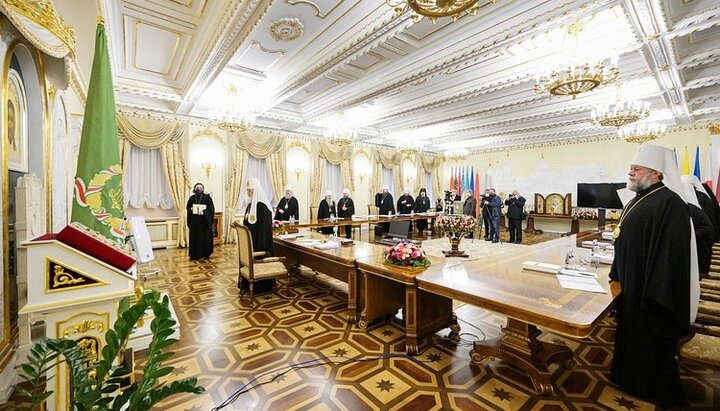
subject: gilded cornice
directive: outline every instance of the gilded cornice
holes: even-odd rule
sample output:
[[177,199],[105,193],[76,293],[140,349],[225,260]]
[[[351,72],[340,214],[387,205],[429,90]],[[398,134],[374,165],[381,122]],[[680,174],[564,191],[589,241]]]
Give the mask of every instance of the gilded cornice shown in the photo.
[[2,0],[1,3],[8,13],[8,17],[12,20],[16,19],[15,13],[45,29],[63,43],[65,47],[49,44],[42,38],[37,36],[32,29],[28,30],[25,24],[17,24],[23,20],[16,20],[15,25],[25,37],[29,39],[42,51],[47,54],[57,58],[62,58],[69,54],[74,55],[76,43],[76,34],[74,29],[66,24],[61,16],[57,14],[51,1],[45,0]]
[[83,105],[85,104],[87,97],[87,88],[85,80],[83,75],[76,60],[70,60],[66,59],[66,64],[65,64],[69,82],[69,84],[76,93]]
[[116,92],[129,95],[147,97],[164,101],[175,102],[180,102],[184,101],[181,96],[175,93],[150,89],[151,88],[131,86],[124,84],[118,84],[114,87]]

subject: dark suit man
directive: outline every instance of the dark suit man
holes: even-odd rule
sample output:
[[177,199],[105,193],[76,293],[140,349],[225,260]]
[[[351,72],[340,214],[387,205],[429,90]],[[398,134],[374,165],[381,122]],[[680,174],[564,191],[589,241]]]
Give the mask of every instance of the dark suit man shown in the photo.
[[510,242],[520,244],[522,241],[522,216],[524,209],[526,199],[520,195],[518,190],[514,190],[510,196],[506,200],[504,205],[508,206],[507,213],[509,221],[509,230]]

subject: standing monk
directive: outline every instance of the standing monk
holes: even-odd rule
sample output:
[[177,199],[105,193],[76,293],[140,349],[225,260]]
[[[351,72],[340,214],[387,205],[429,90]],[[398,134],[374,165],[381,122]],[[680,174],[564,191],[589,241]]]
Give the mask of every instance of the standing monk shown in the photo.
[[190,260],[194,260],[208,258],[213,252],[213,238],[212,227],[214,216],[214,205],[212,199],[209,194],[204,193],[204,184],[198,183],[194,185],[193,194],[189,199],[186,206],[187,214],[187,224],[189,228],[189,254]]
[[[338,217],[343,218],[351,218],[355,213],[354,201],[350,197],[350,190],[346,187],[343,191],[343,196],[337,203],[337,209]],[[352,230],[352,225],[345,225],[344,228],[346,238],[351,238]]]
[[274,219],[281,221],[289,221],[293,217],[295,221],[299,221],[299,204],[296,198],[294,197],[292,189],[290,186],[286,186],[285,191],[285,196],[278,202],[277,208]]
[[689,332],[696,313],[699,290],[697,274],[697,262],[688,206],[681,196],[682,190],[673,151],[656,145],[641,145],[630,166],[627,188],[638,193],[625,207],[613,235],[615,239],[615,256],[610,275],[611,281],[619,281],[621,288],[617,301],[617,327],[611,375],[611,380],[629,394],[653,401],[666,408],[687,405],[675,357],[678,340]]
[[[380,196],[377,203],[378,205],[380,215],[391,215],[395,213],[395,209],[393,200],[393,196],[389,193],[389,189],[388,185],[383,185],[381,191]],[[379,223],[383,228],[383,232],[386,233],[389,231],[389,223]]]
[[[429,199],[425,188],[421,188],[417,197],[415,201],[416,212],[421,213],[427,212],[431,208],[431,204]],[[416,226],[420,234],[428,228],[428,224],[427,219],[421,219],[416,221]]]

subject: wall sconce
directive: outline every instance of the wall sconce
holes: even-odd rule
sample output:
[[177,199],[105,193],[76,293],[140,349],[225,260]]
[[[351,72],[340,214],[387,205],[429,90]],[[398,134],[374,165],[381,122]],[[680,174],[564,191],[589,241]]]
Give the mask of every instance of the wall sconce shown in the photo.
[[296,167],[294,171],[295,171],[296,178],[298,183],[300,182],[300,177],[304,171],[305,170],[300,167]]
[[362,184],[364,178],[367,177],[367,173],[365,172],[361,172],[360,174],[359,172],[360,183]]
[[201,167],[205,170],[206,174],[206,176],[209,180],[209,177],[211,170],[216,168],[216,164],[214,162],[210,161],[208,162],[203,162],[201,165]]

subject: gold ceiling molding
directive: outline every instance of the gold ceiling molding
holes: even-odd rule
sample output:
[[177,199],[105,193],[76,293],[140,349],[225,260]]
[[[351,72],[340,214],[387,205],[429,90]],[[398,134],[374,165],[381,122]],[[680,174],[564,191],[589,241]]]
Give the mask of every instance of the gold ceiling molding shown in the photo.
[[63,58],[68,55],[74,57],[76,42],[76,34],[74,29],[66,24],[61,16],[57,14],[51,1],[47,0],[0,0],[0,7],[18,30],[39,49],[44,53],[56,58]]
[[277,41],[293,41],[300,37],[304,32],[304,26],[300,20],[296,18],[281,18],[270,23],[269,29],[271,36]]
[[285,0],[285,3],[291,6],[294,6],[298,4],[302,4],[307,5],[315,9],[315,16],[321,19],[325,19],[328,15],[334,11],[338,6],[344,2],[344,0],[339,0],[331,9],[324,13],[322,11],[319,5],[318,5],[312,1],[308,0]]
[[720,135],[720,123],[716,124],[713,124],[709,126],[709,130],[711,135]]

